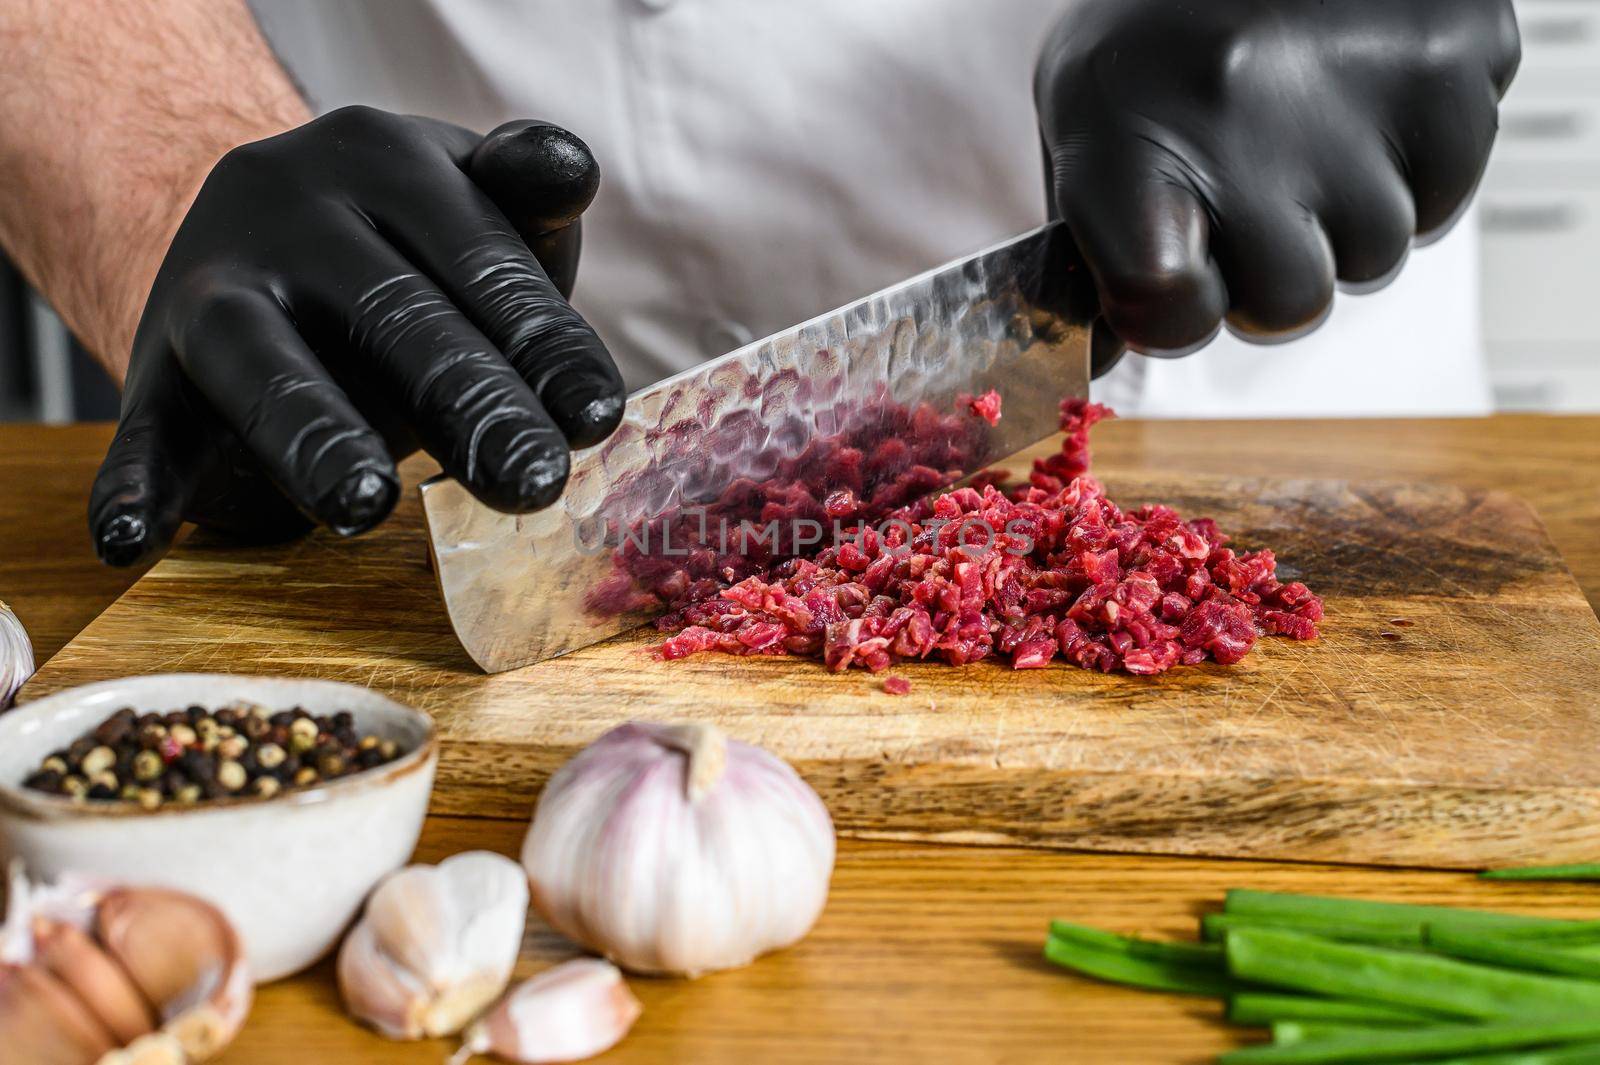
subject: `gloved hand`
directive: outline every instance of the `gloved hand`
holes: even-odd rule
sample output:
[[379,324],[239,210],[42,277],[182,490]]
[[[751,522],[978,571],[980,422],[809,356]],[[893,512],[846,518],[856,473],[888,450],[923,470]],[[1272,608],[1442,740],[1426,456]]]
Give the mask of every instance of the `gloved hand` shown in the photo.
[[182,518],[255,540],[287,538],[321,522],[346,535],[366,530],[386,518],[400,492],[395,460],[422,446],[482,501],[505,512],[537,510],[558,498],[568,472],[569,448],[593,445],[619,424],[625,395],[620,375],[596,334],[567,303],[581,242],[578,219],[599,185],[598,168],[584,143],[558,127],[526,122],[504,125],[486,137],[434,120],[347,107],[282,135],[234,149],[214,167],[167,251],[136,334],[117,434],[95,482],[90,501],[91,532],[102,560],[124,566],[166,549]]
[[1291,339],[1314,329],[1330,310],[1336,283],[1357,292],[1380,288],[1396,275],[1414,239],[1437,239],[1459,217],[1482,175],[1497,128],[1497,106],[1518,65],[1521,47],[1510,0],[1078,0],[1050,34],[1037,67],[1035,90],[1053,216],[1065,219],[1099,287],[1103,320],[1096,332],[1096,373],[1105,372],[1127,345],[1151,354],[1184,354],[1208,342],[1225,319],[1234,332],[1257,342]]

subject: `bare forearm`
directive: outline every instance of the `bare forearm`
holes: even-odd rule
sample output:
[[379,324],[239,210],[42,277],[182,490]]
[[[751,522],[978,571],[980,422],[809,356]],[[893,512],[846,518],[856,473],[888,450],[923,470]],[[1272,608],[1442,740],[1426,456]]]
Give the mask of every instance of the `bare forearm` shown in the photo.
[[257,30],[242,0],[0,0],[0,136],[0,243],[118,381],[124,376],[138,316],[168,243],[211,166],[231,147],[281,132],[309,119],[309,112]]

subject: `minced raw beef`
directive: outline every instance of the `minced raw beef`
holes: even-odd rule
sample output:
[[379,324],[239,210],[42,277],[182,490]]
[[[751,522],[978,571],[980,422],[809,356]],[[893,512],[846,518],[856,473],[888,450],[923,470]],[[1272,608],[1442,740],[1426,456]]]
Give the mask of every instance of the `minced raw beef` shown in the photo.
[[[636,611],[671,611],[711,598],[732,583],[752,575],[768,579],[782,560],[813,553],[830,540],[834,524],[852,525],[866,515],[886,516],[959,480],[988,432],[962,402],[944,410],[925,403],[909,409],[883,394],[831,413],[842,431],[809,440],[798,454],[783,457],[764,478],[739,477],[711,499],[688,498],[689,505],[624,530],[609,528],[613,572],[588,590],[584,607],[594,616],[611,616]],[[750,432],[737,423],[725,431],[728,447],[745,446]],[[704,455],[683,456],[686,465],[703,465]],[[804,380],[794,384],[799,404],[805,399]],[[821,497],[813,492],[818,483],[833,489]],[[704,446],[699,435],[688,434],[698,448]]]
[[996,426],[1001,418],[1002,408],[1002,400],[1000,394],[992,389],[982,395],[971,399],[968,403],[968,409],[971,414],[984,420],[991,426]]
[[744,655],[796,655],[821,659],[832,671],[858,666],[877,672],[905,660],[932,659],[958,665],[998,656],[1017,668],[1043,668],[1057,657],[1082,668],[1154,675],[1179,664],[1238,663],[1263,633],[1312,640],[1323,615],[1323,602],[1301,582],[1280,582],[1271,550],[1236,553],[1210,518],[1185,520],[1169,507],[1154,504],[1123,512],[1088,473],[1088,429],[1112,412],[1103,406],[1071,398],[1062,403],[1063,446],[1058,453],[1036,462],[1027,485],[1004,491],[994,476],[908,504],[876,526],[859,528],[811,558],[790,559],[675,610],[657,623],[662,630],[679,630],[658,647],[666,660],[712,650]]

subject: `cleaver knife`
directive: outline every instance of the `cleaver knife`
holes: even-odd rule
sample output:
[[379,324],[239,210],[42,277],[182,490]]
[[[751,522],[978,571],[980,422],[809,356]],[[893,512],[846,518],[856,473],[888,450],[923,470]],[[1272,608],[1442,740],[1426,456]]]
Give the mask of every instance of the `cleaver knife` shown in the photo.
[[[454,632],[471,658],[486,672],[499,672],[558,656],[644,624],[699,589],[711,588],[881,519],[914,498],[955,482],[1058,431],[1059,400],[1089,392],[1092,322],[1099,308],[1094,286],[1065,227],[1055,223],[943,266],[645,388],[629,397],[621,426],[605,442],[574,454],[564,495],[544,511],[511,516],[488,509],[454,480],[437,476],[420,486],[433,567]],[[1001,418],[992,426],[972,410],[971,400],[994,389],[1003,399]]]

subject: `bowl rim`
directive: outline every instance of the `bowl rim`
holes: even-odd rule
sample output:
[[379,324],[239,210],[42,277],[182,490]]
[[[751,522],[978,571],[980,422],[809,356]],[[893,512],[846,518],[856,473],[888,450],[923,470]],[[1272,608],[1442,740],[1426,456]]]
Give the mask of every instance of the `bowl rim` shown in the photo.
[[190,804],[166,803],[152,811],[128,802],[81,802],[28,789],[0,779],[0,812],[33,821],[97,821],[127,819],[177,818],[251,809],[300,808],[324,805],[357,794],[386,788],[398,780],[424,770],[435,761],[440,746],[433,717],[367,686],[309,677],[216,673],[164,672],[107,679],[67,688],[18,705],[0,714],[0,721],[59,703],[66,704],[113,687],[149,681],[195,680],[269,686],[310,685],[331,691],[347,690],[363,692],[366,699],[377,699],[379,709],[409,718],[423,727],[423,739],[416,747],[389,763],[304,789],[289,789],[269,798],[242,796],[206,800]]

